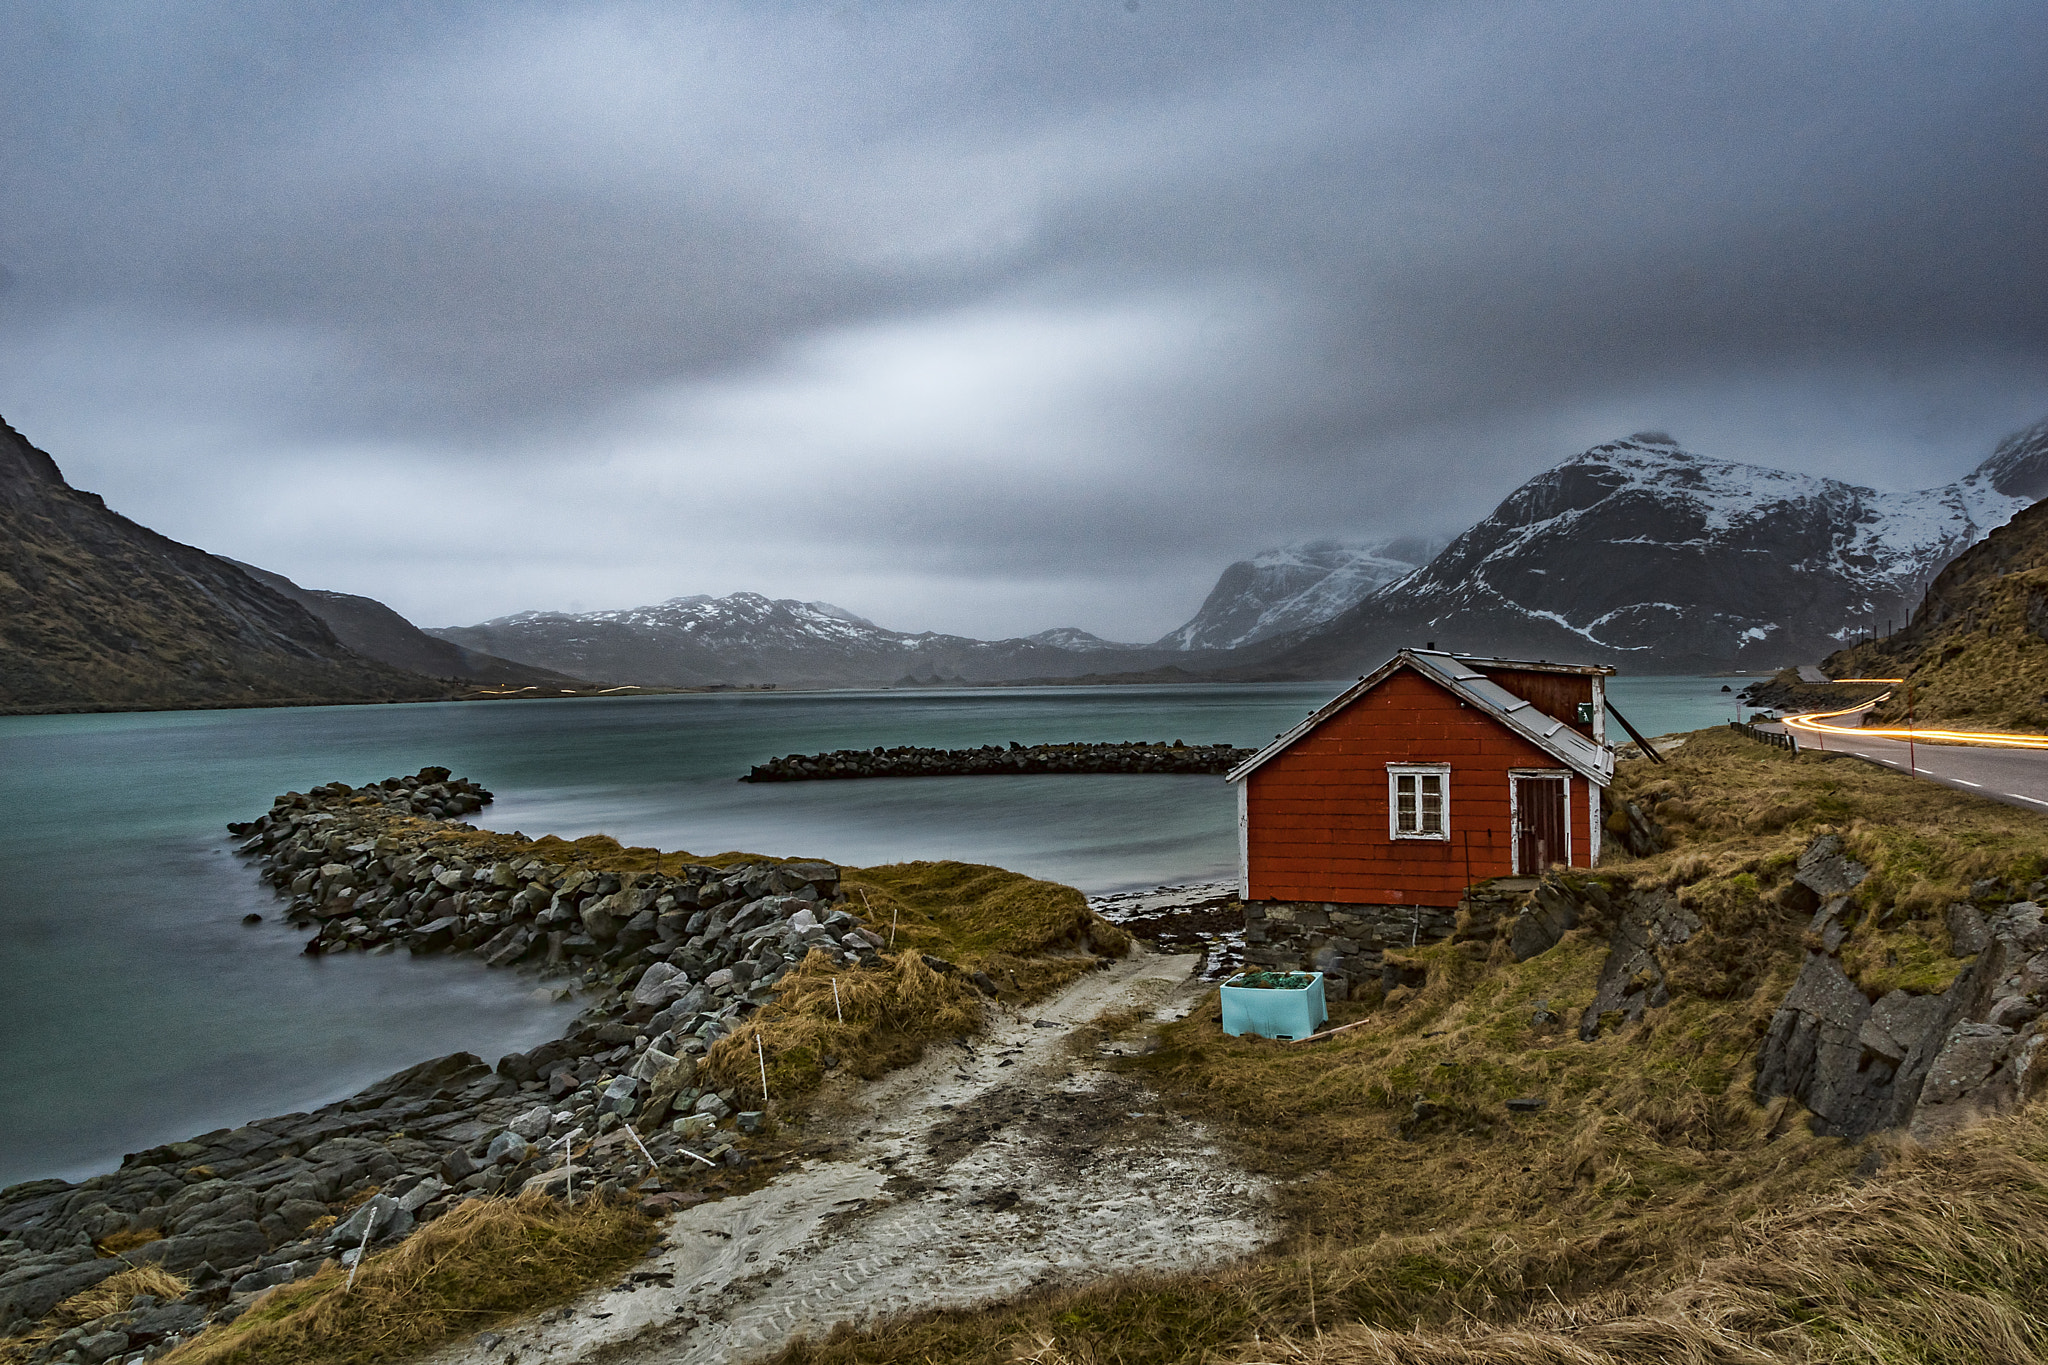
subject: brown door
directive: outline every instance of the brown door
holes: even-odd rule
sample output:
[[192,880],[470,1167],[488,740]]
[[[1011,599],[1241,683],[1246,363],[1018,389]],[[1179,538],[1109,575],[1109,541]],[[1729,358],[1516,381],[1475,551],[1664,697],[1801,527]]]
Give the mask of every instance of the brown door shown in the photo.
[[1535,875],[1554,863],[1570,863],[1570,853],[1567,834],[1567,779],[1562,777],[1515,777],[1516,841],[1516,872]]

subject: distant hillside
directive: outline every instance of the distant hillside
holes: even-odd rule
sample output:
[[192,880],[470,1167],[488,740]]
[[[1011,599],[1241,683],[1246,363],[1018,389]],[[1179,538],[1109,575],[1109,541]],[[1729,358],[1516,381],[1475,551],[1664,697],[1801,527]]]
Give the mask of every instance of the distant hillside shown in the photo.
[[[2033,505],[1952,562],[1935,579],[1909,625],[1889,638],[1829,655],[1822,668],[1832,677],[1901,676],[1910,684],[1912,717],[1918,721],[2048,733],[2048,500]],[[1882,722],[1904,721],[1908,713],[1908,687],[1901,685],[1874,714]]]
[[580,687],[588,685],[582,679],[481,653],[427,634],[382,602],[364,596],[304,588],[280,574],[238,561],[228,560],[255,579],[306,608],[325,623],[345,646],[363,657],[431,677],[497,684]]
[[1525,483],[1415,575],[1399,580],[1321,626],[1265,642],[1270,654],[1238,676],[1333,677],[1359,673],[1404,644],[1431,641],[1466,652],[1577,659],[1664,672],[1753,669],[1808,662],[1891,619],[1903,620],[1942,565],[2048,491],[2048,423],[2010,437],[1976,471],[1952,484],[1916,492],[1890,492],[1689,453],[1658,432],[1596,446]]
[[740,592],[721,598],[698,595],[633,609],[587,613],[529,612],[465,627],[436,628],[430,634],[455,644],[546,668],[643,685],[674,686],[768,683],[802,686],[867,686],[900,684],[993,683],[1141,672],[1170,665],[1192,669],[1229,657],[1219,652],[1187,652],[1111,642],[1070,627],[1051,630],[1029,637],[987,641],[937,633],[894,632],[833,605]]
[[53,459],[0,419],[0,711],[114,709],[305,702],[411,700],[443,695],[446,689],[432,680],[359,657],[307,610],[225,560],[176,542],[108,510],[99,496],[69,487]]
[[1280,634],[1312,627],[1334,617],[1426,563],[1445,547],[1442,538],[1387,537],[1365,542],[1320,541],[1268,550],[1226,567],[1195,617],[1157,641],[1153,647],[1181,650],[1223,650],[1243,647]]

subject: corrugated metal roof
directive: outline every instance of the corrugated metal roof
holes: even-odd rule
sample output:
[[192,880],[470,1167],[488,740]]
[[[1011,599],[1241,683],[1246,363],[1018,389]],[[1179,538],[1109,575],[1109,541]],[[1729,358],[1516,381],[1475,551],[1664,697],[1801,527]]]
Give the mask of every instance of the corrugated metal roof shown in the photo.
[[1273,757],[1286,750],[1401,667],[1410,667],[1491,715],[1586,778],[1604,787],[1612,781],[1613,752],[1501,687],[1475,665],[1482,662],[1501,667],[1523,667],[1562,672],[1611,673],[1612,669],[1583,668],[1492,659],[1478,660],[1441,651],[1404,649],[1380,668],[1307,717],[1227,775],[1228,782],[1240,781]]

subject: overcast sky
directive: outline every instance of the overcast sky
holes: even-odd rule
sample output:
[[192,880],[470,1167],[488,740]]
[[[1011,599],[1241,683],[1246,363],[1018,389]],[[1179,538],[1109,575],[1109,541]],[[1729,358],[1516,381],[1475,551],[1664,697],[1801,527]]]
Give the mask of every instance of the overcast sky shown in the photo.
[[0,3],[0,413],[118,510],[176,537],[445,626],[528,608],[597,609],[741,589],[833,601],[894,627],[996,636],[1066,625],[1148,640],[1190,615],[1227,561],[1287,541],[1462,529],[1525,478],[1588,445],[1651,426],[1702,452],[1899,488],[1947,482],[2048,407],[2048,5],[2007,3],[1201,4],[1170,0],[933,4]]

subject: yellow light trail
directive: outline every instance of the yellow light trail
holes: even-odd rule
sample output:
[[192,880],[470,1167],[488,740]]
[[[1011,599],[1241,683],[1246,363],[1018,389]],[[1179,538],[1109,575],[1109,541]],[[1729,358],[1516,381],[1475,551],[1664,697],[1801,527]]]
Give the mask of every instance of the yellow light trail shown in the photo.
[[1888,698],[1888,693],[1869,702],[1835,711],[1804,714],[1785,718],[1782,723],[1789,728],[1824,734],[1873,737],[1920,742],[1935,742],[2023,749],[2048,749],[2048,737],[1914,728],[1886,728],[1880,729],[1827,725],[1819,722],[1836,717],[1867,710]]

